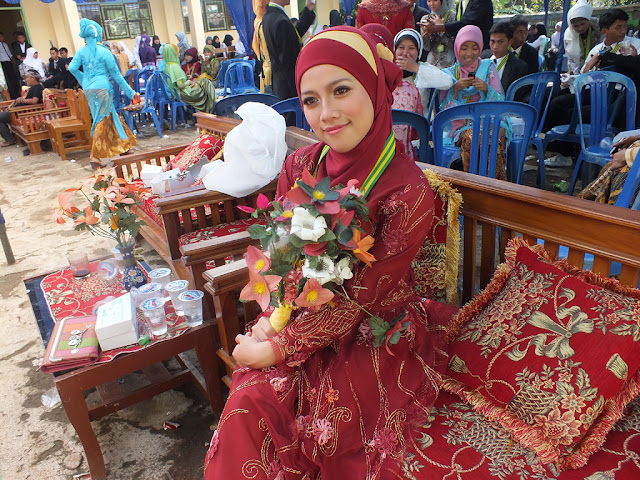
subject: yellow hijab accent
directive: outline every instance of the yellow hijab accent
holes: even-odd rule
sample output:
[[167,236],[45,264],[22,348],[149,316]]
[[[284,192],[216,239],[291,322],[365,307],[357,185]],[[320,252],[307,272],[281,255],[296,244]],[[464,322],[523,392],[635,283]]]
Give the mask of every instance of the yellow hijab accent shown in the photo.
[[357,51],[369,64],[376,75],[378,75],[378,72],[374,57],[372,53],[369,45],[365,39],[361,36],[352,32],[342,31],[336,30],[338,31],[327,31],[319,33],[310,39],[307,43],[307,45],[318,39],[330,39],[341,43]]

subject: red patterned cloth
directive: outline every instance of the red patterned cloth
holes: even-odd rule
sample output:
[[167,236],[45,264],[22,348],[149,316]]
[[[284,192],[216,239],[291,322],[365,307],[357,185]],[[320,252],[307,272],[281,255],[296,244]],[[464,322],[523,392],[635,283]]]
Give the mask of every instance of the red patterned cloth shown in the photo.
[[231,234],[246,231],[252,224],[267,224],[263,218],[256,219],[250,218],[213,226],[182,235],[179,239],[179,245],[181,246],[196,243],[202,241],[220,237]]
[[588,458],[599,449],[609,431],[622,415],[624,407],[640,393],[640,291],[622,285],[612,279],[604,279],[561,262],[552,265],[540,245],[533,247],[518,239],[512,240],[507,250],[507,262],[499,267],[487,288],[460,311],[451,328],[450,360],[443,388],[460,396],[488,418],[501,423],[522,445],[535,451],[543,463],[555,462],[561,470],[585,466]]
[[499,423],[489,421],[457,396],[442,391],[427,421],[412,439],[413,451],[405,456],[403,470],[405,479],[420,480],[452,479],[459,480],[633,480],[640,478],[640,462],[637,455],[640,450],[640,397],[628,405],[623,416],[609,433],[602,448],[592,456],[586,466],[579,469],[558,472],[552,464],[546,465],[541,462],[534,452],[522,446]]
[[197,163],[205,156],[210,161],[222,148],[223,142],[215,137],[203,134],[190,145],[172,159],[168,166],[168,170],[179,168],[181,172],[187,170]]
[[151,190],[144,186],[142,180],[135,180],[130,183],[132,192],[138,204],[137,207],[159,226],[164,227],[162,216],[159,215],[155,200],[160,196],[153,194]]
[[[109,297],[117,297],[127,293],[122,286],[120,277],[110,280],[106,280],[96,273],[99,262],[93,262],[90,267],[92,274],[88,277],[81,279],[75,279],[70,269],[66,269],[50,274],[43,279],[41,286],[52,316],[56,322],[67,317],[80,317],[95,314],[98,304]],[[189,330],[184,317],[176,315],[170,302],[165,307],[168,326],[167,333],[153,342],[165,341],[180,335]],[[139,350],[146,347],[138,345],[130,346],[101,352],[99,358],[96,363],[104,363],[112,360],[118,355]],[[139,313],[139,321],[145,321]]]

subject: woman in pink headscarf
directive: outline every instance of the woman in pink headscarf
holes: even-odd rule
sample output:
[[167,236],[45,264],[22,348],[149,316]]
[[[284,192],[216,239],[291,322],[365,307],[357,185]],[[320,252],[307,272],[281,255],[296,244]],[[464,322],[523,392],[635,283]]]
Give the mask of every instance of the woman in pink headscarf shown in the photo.
[[[440,110],[473,102],[490,101],[503,101],[505,97],[495,65],[490,59],[481,60],[480,55],[483,44],[483,38],[481,30],[477,26],[469,25],[462,28],[455,37],[454,50],[457,61],[453,66],[443,70],[453,78],[455,84],[447,91],[441,91],[441,99]],[[471,138],[471,125],[462,121],[455,121],[444,129],[444,145],[459,145],[461,149],[461,155],[465,172],[469,170]],[[511,128],[507,122],[503,122],[501,126],[500,141],[496,170],[496,178],[506,179],[504,164],[504,157],[505,138],[510,138]]]

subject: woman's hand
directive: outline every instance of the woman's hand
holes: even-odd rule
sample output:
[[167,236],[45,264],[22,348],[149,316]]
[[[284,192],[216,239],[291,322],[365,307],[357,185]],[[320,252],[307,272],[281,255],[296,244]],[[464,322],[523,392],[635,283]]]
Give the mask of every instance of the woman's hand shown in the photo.
[[257,369],[269,367],[275,365],[275,355],[270,343],[266,341],[261,341],[249,335],[236,335],[236,341],[237,345],[233,351],[233,358],[242,366]]
[[622,149],[627,148],[633,143],[638,140],[640,140],[640,135],[631,135],[633,136],[626,137],[621,140],[618,142],[612,145],[615,148]]
[[584,68],[583,70],[584,72],[588,72],[595,68],[596,66],[600,61],[600,55],[596,54],[586,63]]
[[611,163],[612,168],[619,169],[627,165],[625,153],[626,153],[626,149],[621,149],[611,155],[612,159],[610,163]]
[[270,322],[270,318],[266,316],[261,316],[251,329],[251,336],[256,339],[260,341],[264,341],[276,335],[276,333],[272,326]]
[[458,92],[467,88],[472,85],[472,83],[474,79],[469,77],[459,80],[453,84],[454,96],[455,99],[458,99]]
[[405,56],[396,58],[396,63],[401,69],[412,72],[417,73],[419,69],[418,62],[408,57]]
[[488,84],[482,80],[476,77],[475,77],[472,82],[473,87],[474,87],[480,92],[485,92],[485,94],[488,90]]

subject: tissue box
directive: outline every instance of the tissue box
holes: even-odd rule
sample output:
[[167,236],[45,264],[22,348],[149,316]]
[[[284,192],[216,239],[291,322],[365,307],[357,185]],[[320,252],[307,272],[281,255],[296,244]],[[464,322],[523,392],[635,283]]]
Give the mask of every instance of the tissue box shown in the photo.
[[140,177],[144,184],[149,187],[152,179],[159,174],[163,173],[163,167],[158,165],[145,164],[142,169],[140,173]]
[[120,297],[99,307],[97,312],[96,333],[98,340],[103,351],[122,347],[134,344],[138,342],[138,325],[134,303],[129,293]]

